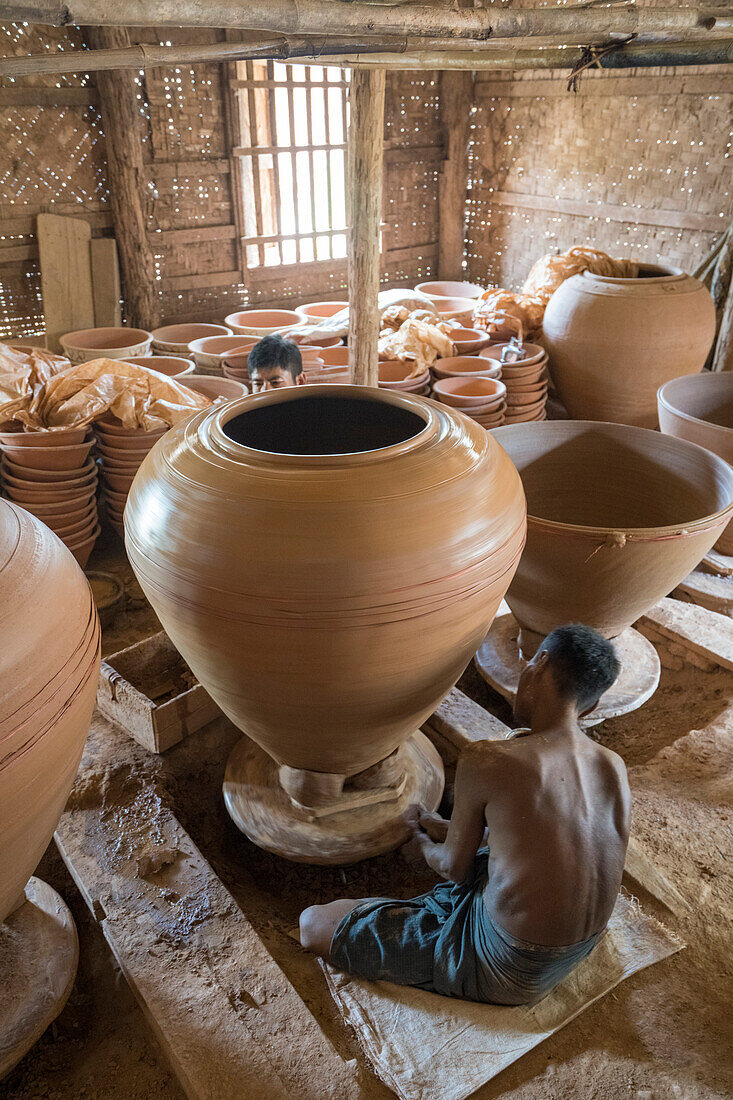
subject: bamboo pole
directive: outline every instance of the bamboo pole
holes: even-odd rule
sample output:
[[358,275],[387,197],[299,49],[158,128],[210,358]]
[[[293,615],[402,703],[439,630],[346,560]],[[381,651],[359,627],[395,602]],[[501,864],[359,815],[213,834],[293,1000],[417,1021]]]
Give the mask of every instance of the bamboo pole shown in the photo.
[[[143,203],[145,173],[143,165],[139,105],[137,99],[137,87],[131,73],[99,73],[97,85],[105,139],[111,206],[119,257],[126,318],[133,326],[151,330],[159,324],[159,303],[156,291],[154,256],[148,240]],[[129,43],[129,33],[121,28],[94,28],[87,29],[86,36],[91,48],[125,48]]]
[[576,35],[591,39],[615,34],[622,37],[643,32],[669,34],[679,38],[698,31],[733,27],[733,14],[729,9],[717,10],[690,8],[656,9],[629,4],[619,8],[596,8],[579,5],[530,9],[489,7],[460,9],[431,5],[397,5],[329,0],[130,0],[115,4],[107,0],[4,0],[3,20],[55,25],[168,26],[236,28],[290,34],[323,34],[326,27],[330,35],[388,35],[485,40],[492,37],[516,37],[553,34]]
[[348,178],[351,212],[351,225],[348,254],[349,330],[349,377],[353,384],[377,387],[378,383],[378,359],[379,315],[377,301],[380,279],[380,256],[379,239],[381,219],[384,130],[385,72],[355,72],[350,85],[350,120],[348,136]]
[[[162,47],[143,45],[106,50],[66,51],[60,54],[5,58],[0,59],[0,77],[5,77],[128,69],[138,70],[154,66],[173,67],[184,64],[226,62],[246,59],[303,60],[341,67],[364,68],[430,69],[479,71],[569,70],[579,55],[577,46],[566,47],[497,49],[494,44],[462,44],[462,49],[416,49],[413,41],[394,39],[387,43],[321,40],[273,39],[254,44],[215,43],[200,46]],[[603,69],[645,68],[669,66],[733,64],[733,39],[720,39],[702,43],[628,44],[599,59],[598,66]]]

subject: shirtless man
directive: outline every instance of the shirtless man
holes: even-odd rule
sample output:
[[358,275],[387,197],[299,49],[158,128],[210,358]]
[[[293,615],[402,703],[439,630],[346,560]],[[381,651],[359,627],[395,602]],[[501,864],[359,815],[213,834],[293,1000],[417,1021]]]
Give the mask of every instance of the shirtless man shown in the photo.
[[304,910],[300,919],[301,943],[342,969],[372,980],[382,979],[468,999],[499,1004],[529,1004],[543,997],[590,953],[606,928],[620,887],[629,833],[630,797],[625,765],[618,755],[590,740],[579,726],[579,718],[590,712],[618,675],[619,665],[611,643],[586,626],[570,625],[551,632],[523,671],[516,696],[515,719],[520,727],[509,740],[481,742],[462,752],[457,769],[451,821],[413,807],[407,818],[428,865],[445,880],[430,893],[408,901],[381,899],[339,900]]

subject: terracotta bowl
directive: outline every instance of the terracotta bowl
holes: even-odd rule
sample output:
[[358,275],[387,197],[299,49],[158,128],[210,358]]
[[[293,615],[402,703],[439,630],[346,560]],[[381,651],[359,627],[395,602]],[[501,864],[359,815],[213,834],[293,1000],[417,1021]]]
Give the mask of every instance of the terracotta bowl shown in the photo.
[[297,307],[295,311],[304,322],[312,322],[316,323],[320,321],[334,316],[346,308],[348,308],[349,303],[344,301],[325,301],[308,303]]
[[[523,346],[527,353],[527,357],[512,364],[503,364],[503,366],[509,366],[524,367],[544,360],[547,356],[546,350],[538,344],[526,343]],[[484,349],[481,353],[501,361],[502,352],[504,348],[509,346],[507,342],[491,343],[488,348]]]
[[323,349],[315,345],[299,345],[299,350],[301,354],[301,359],[303,364],[315,362],[323,365],[322,353]]
[[341,337],[324,335],[320,336],[315,332],[307,334],[294,334],[287,337],[294,342],[299,344],[307,342],[310,345],[315,345],[323,349],[343,346]]
[[509,391],[517,394],[548,389],[548,381],[546,376],[543,372],[538,378],[531,378],[527,380],[523,378],[518,381],[512,378],[503,378]]
[[517,573],[506,598],[521,627],[543,636],[562,623],[581,622],[596,628],[607,637],[615,637],[676,586],[713,546],[733,511],[733,470],[718,457],[693,444],[642,428],[586,421],[549,421],[500,427],[492,433],[510,457],[522,477],[529,511],[527,541]]
[[437,380],[433,386],[434,392],[443,403],[460,408],[478,407],[486,404],[504,400],[506,393],[506,388],[501,380],[489,378],[463,378],[455,376]]
[[247,386],[238,381],[212,375],[196,375],[187,379],[185,383],[186,387],[209,398],[212,402],[219,399],[232,400],[247,395],[248,391]]
[[99,448],[102,458],[103,466],[106,459],[110,459],[114,462],[121,463],[133,463],[137,461],[142,462],[152,448],[152,446],[145,446],[141,447],[137,446],[113,446],[100,443]]
[[397,385],[405,383],[423,385],[429,380],[429,371],[425,370],[414,376],[410,377],[415,368],[414,361],[391,360],[393,361],[383,361],[378,364],[378,376],[380,385]]
[[243,351],[241,352],[232,352],[223,357],[221,361],[222,372],[227,368],[248,375],[248,365],[249,351]]
[[320,347],[320,356],[325,366],[348,366],[349,356],[349,350],[345,345],[330,347]]
[[476,355],[483,349],[490,345],[490,336],[482,330],[462,327],[453,330],[448,334],[454,345],[458,356],[465,356]]
[[[124,474],[134,474],[137,470],[149,452],[145,451],[143,458],[132,457],[124,461],[116,458],[109,457],[105,457],[103,461],[102,474],[105,482],[109,473]],[[135,452],[124,452],[128,455],[134,456]]]
[[87,519],[96,513],[96,503],[71,510],[44,511],[41,506],[25,509],[53,530],[59,527],[68,526]]
[[124,427],[122,423],[115,417],[108,415],[102,419],[98,420],[95,424],[96,431],[107,436],[114,436],[127,437],[136,433],[141,436],[159,436],[165,433],[168,427],[164,427],[150,431],[146,431],[142,429],[132,429]]
[[123,509],[128,495],[128,491],[120,492],[116,491],[110,488],[105,488],[103,495],[103,499],[107,502],[115,506],[119,509]]
[[501,378],[501,368],[499,362],[479,357],[462,356],[436,359],[432,369],[437,378],[475,376],[473,377]]
[[194,373],[195,366],[189,358],[174,356],[152,355],[154,356],[128,358],[125,362],[140,366],[172,378],[180,378]]
[[130,473],[124,472],[116,472],[113,470],[105,470],[104,482],[105,488],[109,488],[116,492],[123,492],[126,494],[129,490],[135,477],[136,470]]
[[477,299],[483,292],[483,288],[476,284],[456,281],[435,281],[420,283],[414,288],[417,292],[422,293],[431,299],[444,298]]
[[94,530],[98,525],[98,517],[96,511],[90,519],[81,521],[62,528],[52,528],[55,534],[66,543],[70,541],[75,542],[85,538],[89,538]]
[[98,433],[99,443],[99,448],[102,454],[107,454],[114,458],[117,452],[124,451],[147,451],[166,433],[145,433],[131,431],[128,435],[116,434],[106,434],[101,429]]
[[14,479],[20,487],[30,488],[51,485],[66,489],[78,487],[95,481],[97,476],[97,462],[90,458],[78,473],[74,471],[48,471],[17,466],[4,456],[0,468],[4,479]]
[[211,337],[193,341],[189,345],[188,350],[193,357],[197,370],[209,373],[221,371],[223,358],[227,352],[239,349],[250,350],[257,342],[257,338],[238,335]]
[[456,297],[432,297],[431,301],[441,320],[457,320],[462,326],[470,327],[473,319],[474,303],[471,299]]
[[142,329],[119,327],[109,327],[74,331],[60,337],[60,344],[73,365],[101,358],[107,358],[125,360],[132,356],[144,356],[149,352],[152,341],[152,334]]
[[35,493],[15,487],[5,480],[4,490],[8,497],[24,507],[30,508],[35,505],[54,504],[58,507],[73,508],[89,502],[96,496],[96,483],[81,490],[73,490],[62,492],[56,492],[52,487]]
[[101,527],[97,526],[89,537],[85,538],[83,542],[70,541],[65,544],[76,560],[81,569],[84,569],[87,564],[92,551],[101,531]]
[[106,509],[108,517],[118,522],[122,521],[124,517],[124,509],[126,505],[126,499],[124,503],[118,504],[107,498],[106,503]]
[[152,331],[152,349],[155,354],[178,356],[185,356],[191,342],[209,337],[224,336],[231,334],[231,330],[222,325],[191,323],[165,326]]
[[65,429],[49,429],[44,431],[26,432],[4,431],[0,432],[0,445],[7,444],[12,447],[25,446],[45,447],[77,445],[83,443],[87,439],[89,430],[87,426],[81,428]]
[[[657,398],[660,429],[663,433],[702,445],[733,466],[733,372],[710,373],[704,372],[678,378],[667,382],[658,389]],[[733,524],[729,525],[714,547],[721,553],[733,556]]]
[[546,398],[546,386],[539,389],[527,392],[517,393],[508,388],[506,400],[508,408],[523,408],[535,405],[540,402],[544,402]]
[[87,443],[69,446],[41,447],[4,447],[5,452],[16,467],[20,466],[42,470],[68,471],[73,470],[80,471],[84,465],[94,444],[93,440]]
[[[496,414],[483,416],[472,416],[472,419],[488,430],[501,426],[505,421],[505,417],[503,409],[500,409]],[[467,413],[466,413],[466,415],[472,415]]]
[[231,314],[224,320],[234,333],[260,338],[266,335],[279,332],[288,327],[302,323],[302,318],[298,313],[288,310],[246,310]]

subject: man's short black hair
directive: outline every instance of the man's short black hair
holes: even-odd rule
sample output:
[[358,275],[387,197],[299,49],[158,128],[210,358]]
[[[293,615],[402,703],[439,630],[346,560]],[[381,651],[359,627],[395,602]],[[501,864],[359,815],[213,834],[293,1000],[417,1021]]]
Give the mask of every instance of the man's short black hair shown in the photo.
[[264,337],[250,350],[247,365],[250,376],[261,371],[278,367],[289,372],[295,380],[303,371],[301,354],[297,344],[278,335],[272,334]]
[[594,706],[617,679],[621,667],[612,643],[594,629],[581,624],[570,624],[555,629],[544,640],[541,648],[548,653],[551,667],[559,689],[564,695],[576,700],[578,711],[581,715]]

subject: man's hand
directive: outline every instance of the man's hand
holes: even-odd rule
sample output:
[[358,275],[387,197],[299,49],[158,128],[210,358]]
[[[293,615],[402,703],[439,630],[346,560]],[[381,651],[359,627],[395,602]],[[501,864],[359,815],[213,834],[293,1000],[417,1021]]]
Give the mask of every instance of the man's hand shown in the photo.
[[450,822],[444,819],[437,814],[427,812],[420,805],[412,804],[402,817],[410,829],[413,839],[410,843],[415,845],[422,854],[428,866],[444,878],[448,877],[444,867],[444,844],[449,830]]

